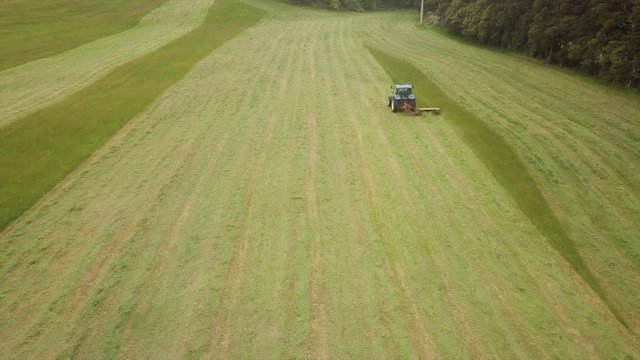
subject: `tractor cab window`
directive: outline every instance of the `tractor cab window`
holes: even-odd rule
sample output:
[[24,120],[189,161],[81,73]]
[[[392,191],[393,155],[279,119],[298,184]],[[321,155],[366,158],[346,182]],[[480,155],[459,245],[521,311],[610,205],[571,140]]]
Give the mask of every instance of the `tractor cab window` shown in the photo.
[[401,96],[407,96],[411,94],[412,92],[410,88],[398,88],[397,90],[397,94]]

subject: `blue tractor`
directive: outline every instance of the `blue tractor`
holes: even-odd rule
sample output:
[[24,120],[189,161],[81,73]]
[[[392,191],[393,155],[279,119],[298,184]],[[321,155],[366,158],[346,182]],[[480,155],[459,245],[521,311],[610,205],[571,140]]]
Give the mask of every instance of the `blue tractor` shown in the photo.
[[390,107],[392,112],[404,111],[405,112],[412,112],[416,111],[416,98],[412,90],[413,86],[409,84],[396,84],[391,86],[392,94],[388,98],[388,107]]

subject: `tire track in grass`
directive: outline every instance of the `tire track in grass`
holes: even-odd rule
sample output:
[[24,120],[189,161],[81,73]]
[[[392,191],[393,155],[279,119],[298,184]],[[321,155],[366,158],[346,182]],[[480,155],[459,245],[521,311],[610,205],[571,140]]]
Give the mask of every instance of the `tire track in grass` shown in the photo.
[[477,118],[448,97],[420,71],[408,62],[394,57],[374,48],[370,48],[371,53],[396,83],[410,82],[416,86],[418,94],[425,94],[429,101],[440,105],[445,111],[444,115],[453,128],[491,172],[496,180],[505,188],[523,212],[530,220],[545,236],[553,248],[557,250],[607,306],[620,323],[630,330],[623,316],[602,287],[596,277],[586,265],[576,247],[555,215],[524,165],[502,137]]
[[383,289],[390,281],[379,267],[380,263],[372,250],[370,225],[367,221],[366,193],[358,167],[358,150],[355,139],[355,134],[349,124],[349,108],[354,106],[353,96],[344,97],[344,84],[337,80],[354,74],[339,46],[353,25],[349,20],[342,20],[332,24],[331,35],[327,36],[324,62],[325,74],[333,74],[323,76],[322,90],[326,103],[320,107],[326,110],[321,125],[326,133],[321,149],[322,156],[321,179],[323,226],[322,236],[326,269],[324,277],[327,290],[326,301],[330,316],[328,327],[331,357],[362,357],[373,356],[381,358],[401,357],[401,350],[409,347],[406,339],[398,335],[398,328],[403,329],[404,317],[393,317],[390,313],[398,310],[388,303],[396,301]]
[[335,66],[343,62],[343,55],[338,49],[339,42],[344,40],[337,29],[347,27],[342,31],[347,33],[353,25],[350,19],[338,19],[324,26],[322,47],[314,51],[323,55],[317,57],[319,82],[317,98],[321,100],[318,109],[318,129],[321,135],[318,181],[317,189],[320,195],[321,244],[323,267],[321,277],[322,289],[320,301],[327,314],[329,322],[323,330],[327,332],[330,357],[364,357],[369,353],[381,358],[400,357],[399,348],[407,349],[407,341],[395,331],[404,320],[400,315],[390,320],[390,313],[396,310],[389,302],[396,302],[382,288],[390,284],[371,250],[371,230],[363,216],[369,210],[364,207],[361,181],[358,176],[355,156],[357,152],[353,139],[353,133],[346,118],[346,107],[353,104],[341,100],[337,78],[351,72]]
[[[343,285],[340,281],[346,280],[351,288],[352,277],[331,281],[335,272],[341,271],[345,265],[343,256],[348,256],[345,241],[354,237],[363,254],[368,252],[363,246],[363,232],[360,228],[354,229],[355,219],[352,202],[351,194],[344,187],[348,182],[345,154],[351,154],[350,149],[344,149],[347,144],[343,140],[345,133],[342,124],[343,109],[336,100],[335,77],[327,74],[334,74],[337,53],[335,49],[336,39],[335,29],[342,25],[342,19],[336,19],[325,24],[321,46],[313,51],[317,52],[318,78],[317,95],[313,98],[324,100],[319,104],[317,116],[321,121],[317,122],[317,134],[323,135],[316,144],[319,154],[317,165],[318,175],[315,188],[320,195],[317,241],[312,249],[316,262],[312,264],[312,269],[315,273],[310,286],[310,290],[313,300],[308,304],[315,319],[310,325],[310,331],[306,345],[309,358],[314,356],[328,358],[345,356],[341,351],[344,345],[337,339],[348,320],[341,316],[337,298],[344,296],[346,301],[351,296],[343,294],[339,290]],[[349,210],[349,222],[348,237],[343,234],[344,223],[336,218],[336,208]]]
[[[413,293],[407,284],[402,266],[390,256],[387,252],[384,261],[386,270],[389,277],[398,280],[397,288],[404,299],[408,312],[412,315],[408,317],[410,328],[406,330],[411,340],[416,354],[420,357],[430,358],[435,357],[437,346],[433,338],[424,325],[425,321],[421,313],[417,311],[417,301]],[[356,160],[370,204],[369,212],[373,222],[377,224],[384,223],[381,219],[385,216],[378,211],[381,207],[379,203],[380,199],[373,175],[365,158],[365,148],[362,131],[350,103],[345,109],[345,114],[355,136]],[[351,69],[356,69],[358,74],[366,73],[361,63],[356,64],[346,47],[345,28],[341,27],[338,53]],[[345,80],[346,76],[338,76],[343,99],[349,99],[350,97],[347,91],[349,87]],[[388,225],[377,226],[376,231],[383,241],[393,242],[396,238],[383,235]],[[391,163],[390,169],[398,182],[404,183],[393,170],[397,168]],[[340,68],[337,63],[333,63],[336,69]],[[406,204],[413,207],[412,201]],[[357,47],[355,43],[349,45]]]
[[[260,291],[245,292],[244,299],[255,297],[256,301],[244,300],[251,309],[257,301],[266,302],[256,310],[254,323],[244,310],[240,319],[256,325],[240,333],[245,338],[255,334],[253,351],[236,352],[238,357],[293,358],[305,357],[307,350],[305,344],[309,330],[310,316],[309,310],[312,256],[309,249],[313,244],[312,231],[307,212],[305,181],[309,172],[308,113],[311,109],[310,98],[315,85],[311,77],[313,70],[309,67],[321,22],[309,21],[291,21],[295,26],[281,42],[296,44],[287,51],[287,56],[296,59],[282,71],[288,72],[285,93],[276,100],[279,105],[280,118],[270,151],[268,173],[261,195],[261,216],[255,220],[263,228],[253,257],[250,261],[252,273],[250,287]],[[270,281],[278,282],[275,286],[268,285]],[[275,297],[280,301],[264,301]],[[274,44],[278,49],[283,46]],[[243,347],[248,345],[244,340]]]
[[[309,325],[310,329],[307,346],[307,356],[318,359],[326,359],[330,358],[327,329],[329,325],[329,320],[326,307],[322,298],[322,289],[323,267],[321,239],[320,216],[318,204],[317,185],[318,178],[319,136],[316,116],[317,98],[313,97],[310,102],[307,114],[308,164],[308,169],[305,181],[305,198],[306,210],[311,236],[311,241],[309,258],[311,258],[309,288],[309,304],[311,316]],[[311,44],[311,50],[308,57],[310,70],[309,77],[310,84],[317,84],[316,79],[315,51],[317,46],[317,34]],[[305,91],[305,96],[309,98],[309,92]]]
[[235,322],[248,325],[234,329],[235,342],[229,356],[239,358],[302,358],[305,353],[304,343],[308,318],[308,296],[307,292],[310,242],[308,224],[305,214],[304,189],[305,166],[307,162],[305,149],[307,92],[301,89],[308,82],[304,71],[308,57],[307,48],[311,45],[317,24],[311,22],[289,21],[290,28],[276,41],[270,41],[271,46],[295,61],[288,64],[286,59],[269,63],[280,72],[288,72],[284,93],[278,94],[280,76],[272,81],[276,91],[269,92],[274,112],[279,114],[273,142],[269,147],[265,174],[257,200],[258,207],[251,221],[256,230],[256,234],[252,252],[247,261],[247,283],[237,307]]
[[[329,46],[328,50],[330,66],[335,75],[328,84],[331,91],[329,108],[337,110],[333,128],[335,132],[334,137],[340,141],[337,146],[341,150],[339,154],[343,159],[338,167],[339,181],[338,190],[343,191],[339,196],[346,200],[340,206],[348,212],[350,236],[344,239],[355,238],[356,242],[352,249],[365,259],[363,263],[379,265],[383,267],[383,273],[391,279],[386,258],[376,261],[370,237],[372,233],[368,227],[370,225],[363,214],[368,214],[370,208],[363,203],[360,207],[356,204],[363,201],[368,204],[377,203],[379,198],[373,196],[371,186],[373,186],[371,174],[364,166],[361,150],[362,134],[356,131],[352,125],[353,110],[354,102],[340,99],[349,99],[347,78],[354,78],[357,71],[349,61],[353,54],[349,54],[344,51],[347,29],[354,28],[353,20],[343,20],[337,22],[329,39]],[[359,326],[364,328],[361,331],[365,334],[371,352],[379,334],[373,332],[372,326],[363,321]],[[401,349],[406,348],[406,339],[397,339],[392,343],[397,348],[391,349],[391,353],[398,358],[401,353]],[[385,331],[392,333],[393,329],[386,316],[377,313],[373,316],[380,316]],[[361,292],[360,278],[353,277],[348,284],[355,291]],[[376,288],[371,292],[377,297],[388,301],[388,296],[381,288]],[[341,356],[353,356],[353,352],[349,352]],[[358,313],[357,317],[363,317],[367,314]],[[339,338],[344,342],[352,340]],[[348,349],[352,351],[362,351],[358,349]],[[399,326],[405,326],[404,322]]]
[[321,284],[322,280],[322,260],[320,232],[319,224],[320,220],[317,197],[315,188],[318,151],[317,136],[317,126],[315,116],[312,112],[308,116],[309,126],[308,132],[309,140],[309,171],[307,183],[305,187],[306,209],[312,237],[312,244],[310,248],[311,267],[310,290],[310,304],[312,316],[310,320],[310,333],[309,338],[312,357],[319,359],[329,359],[327,327],[329,323],[326,307],[322,298]]
[[[268,157],[275,129],[279,118],[279,104],[274,104],[275,108],[262,109],[269,114],[260,147],[260,152],[257,156],[256,162],[247,183],[247,197],[239,215],[237,228],[241,231],[240,238],[229,265],[227,278],[219,306],[211,322],[212,331],[209,336],[211,341],[205,358],[216,359],[222,359],[230,356],[229,351],[233,327],[232,322],[232,311],[236,305],[240,296],[246,271],[246,265],[251,240],[253,235],[250,219],[255,209],[256,203],[255,198],[258,184],[264,180]],[[276,98],[281,99],[286,92],[286,88],[288,81],[288,71],[282,71],[281,77],[273,85],[277,85],[277,94]],[[294,58],[289,56],[286,60],[285,70],[290,68]],[[281,62],[288,53],[283,49],[279,49],[280,53],[279,58]]]
[[261,10],[241,3],[223,2],[212,6],[204,24],[175,41],[151,53],[118,68],[92,85],[64,100],[27,116],[0,129],[0,228],[4,227],[32,205],[39,198],[75,168],[131,118],[142,111],[150,102],[182,77],[194,64],[223,43],[258,21],[265,13]]
[[[308,255],[309,237],[305,219],[305,206],[302,198],[306,161],[306,150],[296,145],[304,143],[306,112],[305,86],[306,50],[310,44],[309,34],[313,34],[316,26],[313,22],[291,21],[292,27],[279,42],[269,41],[284,57],[281,61],[269,62],[279,76],[272,81],[273,91],[266,91],[270,100],[268,106],[256,106],[260,111],[277,118],[272,141],[265,149],[267,157],[262,178],[255,193],[255,207],[248,224],[253,228],[250,248],[245,263],[244,285],[230,316],[233,320],[228,356],[233,358],[276,357],[304,357],[304,350],[288,345],[302,343],[307,324],[301,319],[287,327],[285,322],[294,320],[307,311],[304,303],[293,297],[295,292],[304,294],[307,287],[305,272],[310,262],[304,260]],[[278,90],[284,81],[283,93]],[[293,307],[287,307],[286,303],[294,303]],[[286,71],[286,77],[280,75]]]

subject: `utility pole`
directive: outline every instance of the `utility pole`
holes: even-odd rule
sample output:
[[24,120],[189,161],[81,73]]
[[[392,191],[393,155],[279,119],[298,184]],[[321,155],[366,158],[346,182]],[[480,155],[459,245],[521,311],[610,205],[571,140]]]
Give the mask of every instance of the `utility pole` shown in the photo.
[[424,0],[421,1],[420,19],[420,24],[424,23],[423,22],[424,3]]

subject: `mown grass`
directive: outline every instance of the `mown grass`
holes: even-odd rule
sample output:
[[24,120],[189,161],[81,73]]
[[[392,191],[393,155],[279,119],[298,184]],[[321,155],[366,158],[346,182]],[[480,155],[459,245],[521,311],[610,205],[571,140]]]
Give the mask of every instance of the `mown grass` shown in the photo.
[[490,51],[494,53],[511,56],[520,60],[541,66],[545,66],[561,73],[580,78],[582,81],[611,90],[635,100],[640,94],[640,89],[627,87],[626,84],[609,82],[597,77],[588,74],[575,68],[565,67],[555,64],[549,63],[542,59],[532,57],[527,52],[514,49],[510,49],[492,45],[480,44],[460,34],[454,33],[444,28],[438,26],[426,24],[416,24],[415,27],[420,30],[431,32],[443,37],[461,44],[475,47]]
[[370,52],[395,83],[409,83],[414,85],[419,106],[437,106],[443,108],[444,118],[491,172],[493,176],[515,201],[521,210],[544,235],[549,242],[571,265],[591,288],[602,300],[621,323],[627,328],[627,324],[623,317],[606,293],[579,253],[576,246],[551,209],[526,167],[507,142],[484,122],[445,94],[442,90],[417,68],[408,62],[371,47]]
[[141,111],[162,92],[181,78],[198,61],[238,33],[256,23],[263,16],[264,11],[248,5],[232,2],[214,4],[202,25],[184,36],[153,52],[119,67],[89,87],[62,101],[40,110],[14,122],[0,131],[0,229],[4,227],[20,215],[117,131],[121,126]]
[[[620,95],[634,102],[640,103],[640,89],[632,88],[619,83],[608,82],[600,78],[589,75],[583,72],[578,69],[551,64],[541,59],[531,57],[528,53],[512,49],[508,49],[495,46],[479,44],[470,39],[458,34],[453,33],[441,27],[430,25],[415,25],[415,28],[469,47],[469,49],[473,49],[490,52],[499,55],[508,56],[509,60],[514,60],[522,64],[533,65],[537,67],[544,68],[549,74],[559,78],[559,75],[566,75],[592,86],[596,87],[600,91],[608,93],[607,97]],[[582,125],[588,125],[591,119],[587,116],[581,118],[579,117],[571,120]],[[637,182],[628,181],[628,185],[635,191],[639,191]],[[630,136],[635,136],[635,134],[627,134]],[[622,178],[625,174],[619,174]]]
[[123,31],[135,25],[147,13],[167,0],[113,0],[53,1],[31,0],[5,0],[0,3],[0,61],[0,71],[9,68],[68,50],[96,39]]

